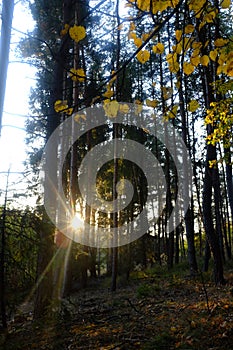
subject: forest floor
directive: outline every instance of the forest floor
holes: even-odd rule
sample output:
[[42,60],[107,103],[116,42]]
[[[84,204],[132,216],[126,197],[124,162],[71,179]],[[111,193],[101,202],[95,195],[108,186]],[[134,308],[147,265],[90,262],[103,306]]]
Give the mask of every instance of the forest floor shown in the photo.
[[153,350],[191,349],[206,350],[222,349],[227,350],[233,349],[233,268],[227,270],[225,276],[228,283],[224,286],[216,287],[208,274],[204,274],[204,285],[202,276],[198,276],[194,279],[189,279],[188,270],[167,271],[163,268],[150,270],[133,273],[129,282],[119,281],[120,285],[115,293],[111,293],[108,287],[109,280],[105,279],[97,285],[77,292],[63,301],[62,312],[56,317],[50,317],[42,323],[32,321],[31,313],[25,311],[15,317],[15,321],[9,324],[8,335],[1,335],[0,349],[9,350],[49,349],[64,350],[86,349],[95,350],[128,350],[132,349]]

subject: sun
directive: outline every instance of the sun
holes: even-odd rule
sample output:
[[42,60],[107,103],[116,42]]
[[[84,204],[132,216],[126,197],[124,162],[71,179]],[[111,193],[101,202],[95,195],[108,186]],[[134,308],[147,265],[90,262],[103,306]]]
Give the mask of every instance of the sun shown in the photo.
[[83,222],[79,214],[77,212],[72,219],[71,222],[71,227],[75,230],[79,229],[83,226]]

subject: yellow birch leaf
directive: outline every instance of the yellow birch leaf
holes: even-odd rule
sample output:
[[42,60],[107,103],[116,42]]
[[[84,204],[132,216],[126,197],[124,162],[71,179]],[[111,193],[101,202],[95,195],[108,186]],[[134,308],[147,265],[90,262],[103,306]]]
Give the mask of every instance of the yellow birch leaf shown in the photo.
[[[172,62],[174,60],[173,56],[175,56],[171,53],[169,53],[168,55],[167,53],[166,59],[168,63]],[[176,61],[176,58],[175,59]]]
[[193,42],[192,44],[192,48],[195,49],[200,49],[202,47],[202,43],[200,42]]
[[169,63],[169,68],[170,72],[175,73],[177,73],[179,71],[180,67],[178,62],[174,62],[170,64]]
[[68,115],[72,115],[73,111],[73,108],[71,107],[67,109],[66,108],[65,113]]
[[158,102],[159,101],[155,100],[146,99],[146,105],[149,107],[155,108],[157,106]]
[[136,29],[135,23],[134,22],[130,22],[130,30],[132,31]]
[[84,27],[83,26],[79,26],[75,25],[69,29],[69,33],[71,38],[76,42],[78,43],[80,41],[85,38],[86,34],[86,31]]
[[219,75],[224,72],[224,67],[221,65],[220,64],[217,68],[217,72],[216,70],[217,75]]
[[196,67],[200,62],[200,56],[195,56],[197,57],[191,57],[191,59],[190,60],[192,65]]
[[77,113],[74,115],[73,116],[74,120],[77,122],[81,121],[79,120],[81,119],[86,120],[86,115],[85,114]]
[[197,100],[192,100],[189,102],[188,109],[190,112],[195,112],[200,106]]
[[226,66],[226,73],[229,77],[233,77],[233,54],[231,51],[228,56],[228,60]]
[[119,111],[125,114],[127,114],[128,113],[130,109],[128,105],[129,104],[123,103],[125,104],[120,104],[119,107]]
[[220,47],[225,46],[228,42],[228,40],[227,39],[219,38],[217,39],[216,39],[214,43],[216,47]]
[[182,31],[180,30],[176,30],[175,32],[176,40],[179,42],[181,39],[182,35]]
[[103,107],[107,116],[110,118],[112,118],[116,117],[119,109],[119,103],[117,101],[113,100],[114,101],[105,100],[104,103]]
[[183,42],[179,42],[174,48],[174,50],[177,54],[181,54],[182,50],[183,50],[182,43]]
[[65,24],[63,29],[61,30],[60,35],[63,36],[64,36],[68,33],[70,26],[69,24]]
[[136,56],[139,62],[143,64],[149,60],[150,58],[150,52],[147,50],[141,50]]
[[195,67],[190,63],[186,62],[184,62],[183,66],[183,70],[186,75],[189,75],[193,73]]
[[179,89],[180,89],[181,84],[180,81],[176,81],[175,84],[178,90]]
[[220,6],[224,9],[225,9],[229,8],[231,4],[231,0],[223,0],[220,4]]
[[162,43],[158,43],[158,44],[153,46],[152,49],[155,54],[162,54],[164,51],[164,45]]
[[192,58],[193,57],[199,56],[200,52],[200,50],[201,49],[198,48],[194,49],[194,50],[192,54]]
[[150,7],[150,4],[148,4],[148,1],[142,0],[137,0],[136,3],[138,8],[142,11],[147,11],[149,5]]
[[195,28],[192,24],[188,24],[185,28],[185,34],[189,34],[193,32]]
[[212,61],[215,61],[217,57],[218,53],[218,52],[215,48],[215,50],[210,51],[209,56]]
[[137,47],[140,47],[142,44],[142,39],[138,38],[136,38],[135,37],[134,42]]
[[135,32],[130,31],[128,34],[128,39],[134,39],[134,41],[137,37]]
[[70,76],[73,81],[77,81],[82,82],[85,80],[85,73],[83,69],[81,68],[77,69],[71,68],[70,71]]
[[204,18],[205,19],[207,23],[212,23],[214,20],[216,16],[216,11],[214,10],[210,11]]
[[175,117],[177,113],[179,105],[178,107],[177,103],[176,105],[174,105],[171,112],[174,116]]
[[104,97],[109,98],[113,96],[114,92],[111,90],[107,90],[103,95]]
[[143,34],[142,35],[142,39],[143,41],[147,40],[150,35],[149,33],[145,33]]
[[54,105],[54,109],[57,113],[67,110],[68,108],[67,100],[59,100],[55,101]]
[[163,53],[164,51],[164,45],[162,43],[158,43],[157,45],[158,53]]
[[218,61],[219,65],[220,65],[224,64],[227,60],[227,55],[223,52],[222,52],[219,57]]
[[206,66],[208,66],[209,62],[209,57],[206,55],[205,55],[201,57],[200,60],[201,65]]
[[227,72],[227,74],[229,77],[233,77],[233,68]]

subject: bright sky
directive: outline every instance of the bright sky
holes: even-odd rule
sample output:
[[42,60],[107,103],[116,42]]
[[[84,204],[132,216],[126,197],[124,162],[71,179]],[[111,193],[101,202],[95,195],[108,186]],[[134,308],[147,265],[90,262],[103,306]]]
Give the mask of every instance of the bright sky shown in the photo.
[[25,144],[24,140],[26,134],[24,130],[25,116],[29,114],[28,104],[30,89],[35,83],[34,77],[35,69],[24,63],[20,62],[18,57],[16,55],[16,48],[19,41],[24,35],[16,31],[18,30],[25,33],[33,29],[33,22],[31,18],[29,10],[19,2],[15,1],[16,5],[15,4],[11,41],[10,62],[8,67],[8,71],[4,106],[2,134],[0,138],[0,192],[5,191],[6,181],[6,174],[1,172],[7,172],[10,166],[12,173],[9,178],[10,182],[10,196],[14,191],[15,185],[12,183],[20,182],[20,185],[16,188],[20,191],[23,187],[25,190],[25,184],[22,184],[22,176],[19,174],[14,174],[14,172],[24,171],[23,163],[26,157],[25,150]]

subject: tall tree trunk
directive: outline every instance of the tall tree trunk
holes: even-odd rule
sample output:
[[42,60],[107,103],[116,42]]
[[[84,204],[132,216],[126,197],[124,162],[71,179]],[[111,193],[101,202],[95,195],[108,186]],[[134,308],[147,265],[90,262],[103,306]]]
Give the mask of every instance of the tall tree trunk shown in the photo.
[[[186,234],[188,246],[188,257],[190,270],[190,274],[193,275],[198,269],[196,258],[196,252],[194,240],[194,222],[192,209],[189,202],[189,205],[185,214],[185,222]],[[179,81],[179,86],[178,90],[180,111],[182,126],[182,138],[187,148],[189,147],[188,142],[188,123],[185,109],[185,105],[187,101],[185,101],[187,98],[185,93],[186,89],[186,84],[183,71],[179,70],[177,73],[177,81]],[[187,158],[186,154],[183,154],[183,160],[184,182],[189,178],[189,174],[187,174]],[[180,29],[179,17],[180,15],[177,11],[176,18],[176,28]],[[189,196],[188,192],[189,190],[187,184],[185,184],[184,195],[187,199]],[[183,65],[184,59],[184,51],[180,57],[181,65]],[[181,24],[184,28],[185,24],[186,18],[184,15],[183,19],[184,23]]]
[[213,221],[212,204],[212,197],[213,179],[216,175],[217,169],[211,168],[209,166],[209,161],[215,159],[216,159],[216,151],[215,146],[211,145],[207,145],[207,159],[205,169],[205,173],[203,193],[203,212],[204,224],[206,235],[212,251],[214,260],[214,276],[216,284],[224,284],[225,281],[223,273],[223,268],[222,255],[220,246],[219,237],[214,227]]
[[9,168],[7,176],[7,180],[5,192],[5,196],[3,209],[1,217],[1,223],[0,230],[1,228],[0,235],[1,233],[0,250],[0,305],[1,313],[2,327],[3,329],[7,329],[7,324],[6,305],[6,296],[5,292],[6,280],[6,276],[5,272],[6,267],[6,263],[5,259],[6,255],[5,249],[6,243],[6,213],[7,207],[8,191],[9,177],[10,173],[10,169]]
[[1,30],[0,53],[0,132],[1,134],[2,121],[2,117],[4,104],[6,84],[8,64],[9,62],[10,40],[11,36],[11,31],[12,23],[14,8],[14,0],[3,0],[2,7],[2,21]]
[[[52,299],[59,297],[60,293],[55,289],[58,285],[55,280],[56,287],[54,288],[53,282],[54,282],[52,269],[54,260],[58,260],[54,256],[54,228],[49,224],[49,219],[44,211],[40,234],[40,247],[38,255],[37,281],[37,285],[34,312],[34,318],[39,318],[45,316],[48,312],[50,306],[54,300]],[[47,118],[47,141],[52,133],[60,123],[60,116],[54,111],[53,107],[55,101],[61,99],[63,95],[64,71],[69,50],[69,40],[68,35],[62,38],[59,51],[55,55],[56,63],[55,61],[54,78],[50,99],[50,112]],[[73,15],[73,0],[63,0],[63,24],[70,23]],[[56,194],[54,194],[54,198],[46,198],[47,194],[46,185],[49,186],[49,179],[45,179],[45,187],[44,191],[45,200],[52,204],[50,205],[56,210],[57,201]],[[57,149],[55,145],[54,150],[54,154],[50,156],[57,157]],[[54,169],[54,174],[53,178],[57,179],[57,169]],[[57,256],[61,251],[62,250],[57,250]]]

